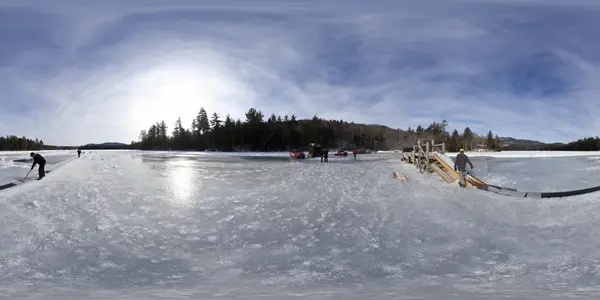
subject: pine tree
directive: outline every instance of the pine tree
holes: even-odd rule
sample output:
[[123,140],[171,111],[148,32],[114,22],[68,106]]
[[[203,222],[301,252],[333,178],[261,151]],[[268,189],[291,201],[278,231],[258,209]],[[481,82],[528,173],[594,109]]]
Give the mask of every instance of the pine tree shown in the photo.
[[495,135],[494,141],[495,151],[501,151],[501,145],[500,140],[498,136],[499,135]]
[[180,118],[179,116],[174,125],[174,128],[172,134],[173,138],[178,138],[181,136],[185,129],[183,128],[181,120],[181,116]]
[[495,145],[494,136],[491,130],[490,130],[487,135],[486,144],[487,148],[491,150],[495,149]]
[[417,139],[421,139],[424,138],[425,129],[420,125],[418,125],[415,132],[416,132],[416,135]]
[[463,132],[462,138],[463,142],[463,149],[464,147],[466,151],[468,150],[472,150],[473,148],[473,134],[470,128],[468,127],[466,127]]
[[167,126],[164,120],[160,122],[158,128],[159,126],[160,137],[159,135],[160,143],[160,149],[168,149],[168,140],[169,140],[167,132],[168,127]]
[[450,140],[450,142],[447,150],[451,152],[456,152],[459,150],[460,146],[460,137],[458,131],[455,129],[452,133]]
[[264,116],[262,112],[253,108],[250,108],[246,113],[246,123],[250,124],[251,125],[257,125],[263,123],[263,120]]
[[221,121],[219,116],[218,113],[214,112],[211,117],[210,122],[210,126],[211,130],[217,130],[219,129],[221,125]]
[[179,149],[185,149],[187,148],[186,141],[186,130],[182,125],[181,118],[179,117],[176,121],[174,125],[174,128],[172,134],[173,143],[172,144],[173,147]]
[[271,115],[268,120],[267,122],[270,123],[277,123],[277,118],[275,114],[271,114]]

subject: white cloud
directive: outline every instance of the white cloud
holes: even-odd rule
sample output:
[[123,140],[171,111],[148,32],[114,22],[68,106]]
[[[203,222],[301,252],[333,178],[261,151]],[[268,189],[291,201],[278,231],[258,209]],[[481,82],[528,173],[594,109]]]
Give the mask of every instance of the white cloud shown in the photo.
[[[509,3],[494,1],[435,1],[417,4],[405,1],[368,4],[364,2],[348,1],[323,4],[313,1],[296,3],[264,1],[257,5],[178,2],[177,7],[157,1],[119,3],[110,1],[92,5],[70,2],[38,9],[64,20],[57,28],[48,20],[31,20],[60,46],[18,49],[10,52],[18,58],[0,66],[3,82],[0,87],[19,102],[38,105],[44,109],[12,109],[1,114],[0,128],[6,132],[41,138],[51,144],[77,144],[118,140],[126,142],[136,138],[140,130],[163,119],[171,125],[179,115],[188,126],[200,107],[241,118],[248,108],[255,107],[265,112],[303,117],[319,116],[358,122],[378,123],[403,128],[447,119],[453,129],[468,126],[482,133],[492,130],[500,135],[546,140],[569,140],[595,133],[599,127],[596,83],[600,73],[592,55],[600,44],[591,39],[600,27],[589,15],[596,8],[592,3],[555,1],[551,4],[522,0]],[[2,44],[37,38],[23,35]],[[14,26],[10,29],[22,34],[22,27]]]

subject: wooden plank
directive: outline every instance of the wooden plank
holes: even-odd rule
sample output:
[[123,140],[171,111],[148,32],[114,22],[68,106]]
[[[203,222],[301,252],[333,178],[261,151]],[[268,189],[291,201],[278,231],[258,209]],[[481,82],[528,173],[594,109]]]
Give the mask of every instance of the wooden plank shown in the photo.
[[[436,154],[434,154],[434,156],[437,161],[441,166],[444,169],[454,177],[455,177],[455,180],[459,180],[460,178],[459,174],[451,167],[441,158]],[[466,178],[465,177],[465,182],[467,186],[474,186],[472,182]]]
[[470,174],[467,175],[468,179],[472,181],[474,184],[475,185],[488,187],[486,186],[488,185],[474,176]]
[[405,176],[402,174],[398,172],[393,172],[393,178],[398,180],[401,181],[405,181],[407,180]]
[[449,174],[444,171],[436,164],[431,164],[431,168],[437,173],[448,183],[452,183],[456,181],[456,180],[452,178]]

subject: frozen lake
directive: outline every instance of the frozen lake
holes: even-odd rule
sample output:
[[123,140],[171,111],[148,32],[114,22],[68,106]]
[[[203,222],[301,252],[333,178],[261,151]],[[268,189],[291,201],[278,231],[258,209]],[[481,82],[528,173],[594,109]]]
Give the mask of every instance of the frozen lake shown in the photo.
[[[54,157],[54,171],[41,181],[33,181],[0,192],[0,298],[81,299],[163,299],[170,298],[219,299],[423,299],[574,298],[597,299],[600,295],[600,235],[596,235],[600,194],[554,199],[513,198],[444,183],[438,175],[421,175],[413,166],[401,163],[395,154],[359,155],[359,159],[330,157],[330,163],[290,160],[283,154],[162,153],[129,151],[91,151],[76,160],[74,151],[47,152],[46,157]],[[572,189],[600,185],[600,153],[585,153],[575,156],[529,158],[504,152],[498,157],[473,157],[474,173],[487,183],[538,191]],[[8,179],[24,176],[32,164],[17,165],[13,160],[27,158],[28,152],[3,155],[0,174]],[[407,183],[392,179],[392,171],[401,171],[408,179]],[[36,208],[25,205],[34,200],[40,207]]]

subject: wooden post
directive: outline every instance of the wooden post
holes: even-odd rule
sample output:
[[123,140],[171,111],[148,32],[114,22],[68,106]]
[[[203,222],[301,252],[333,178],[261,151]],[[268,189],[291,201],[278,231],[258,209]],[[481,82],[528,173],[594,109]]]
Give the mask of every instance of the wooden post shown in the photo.
[[431,148],[434,145],[430,145],[429,141],[428,143],[427,141],[426,146],[425,160],[426,166],[426,174],[429,174],[430,166],[429,160]]

